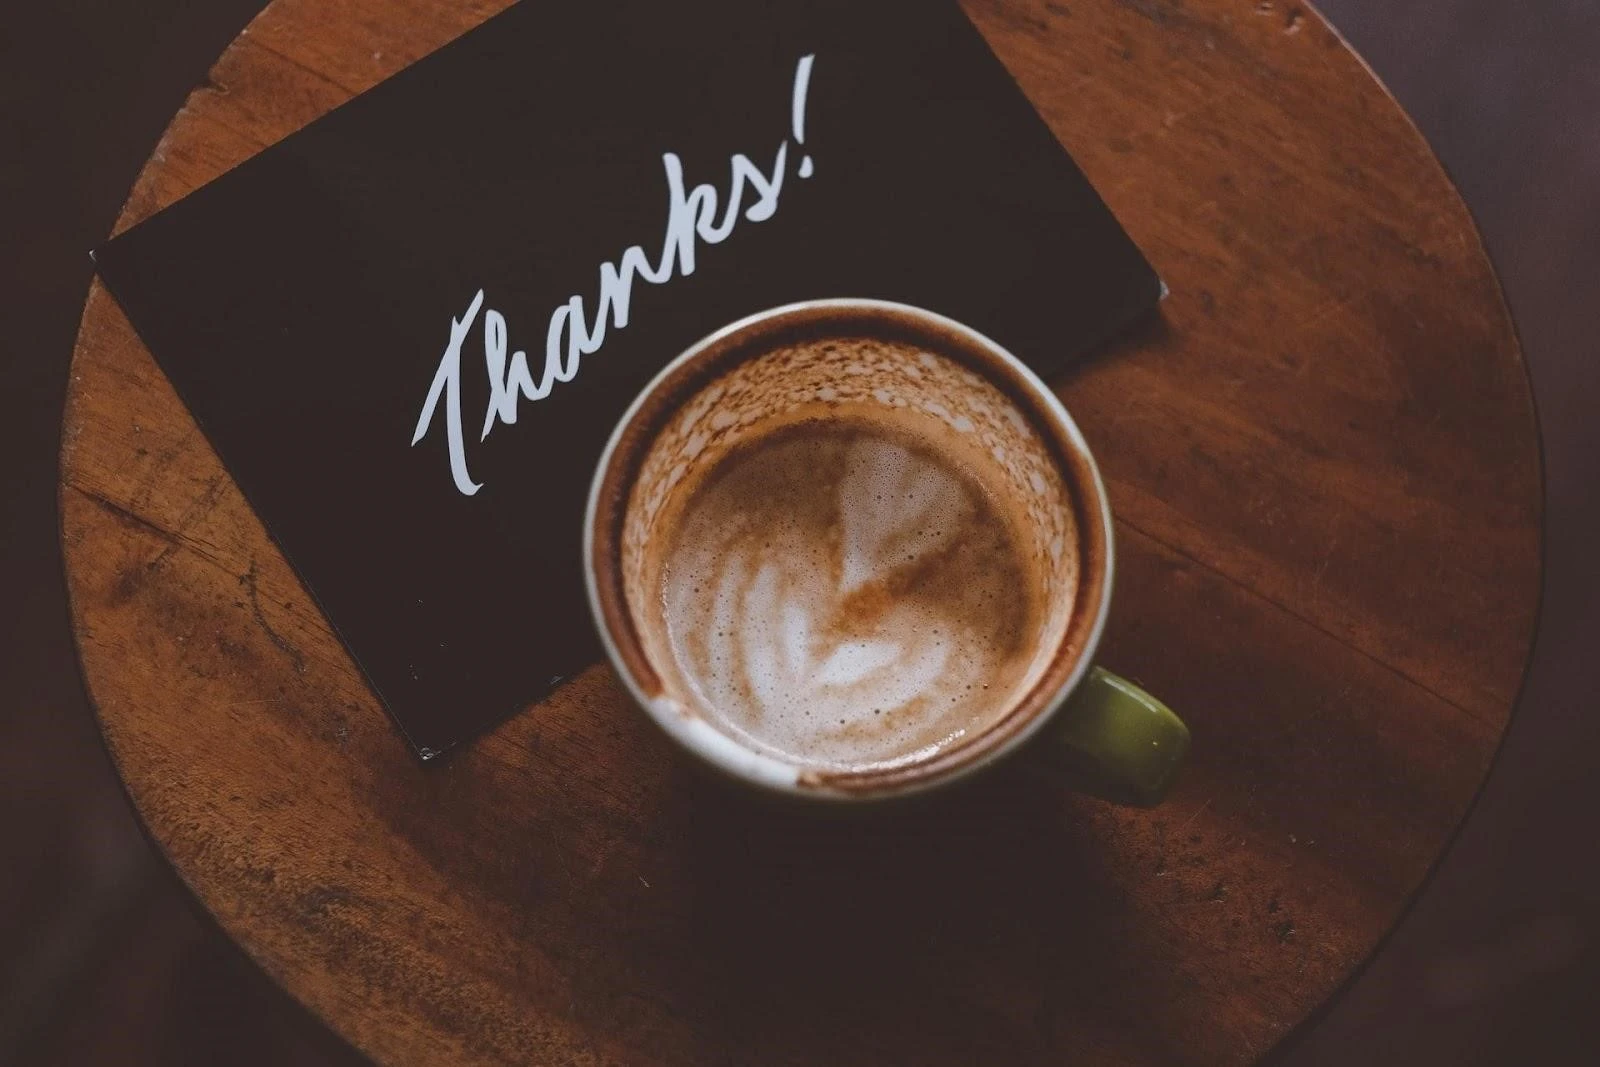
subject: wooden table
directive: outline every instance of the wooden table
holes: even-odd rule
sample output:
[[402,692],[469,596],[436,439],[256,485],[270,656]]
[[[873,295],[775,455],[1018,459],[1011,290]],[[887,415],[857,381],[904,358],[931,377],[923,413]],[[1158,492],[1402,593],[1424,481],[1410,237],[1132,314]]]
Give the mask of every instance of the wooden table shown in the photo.
[[[1540,579],[1540,460],[1530,393],[1510,318],[1472,222],[1434,157],[1395,103],[1313,10],[1256,0],[968,0],[969,14],[1173,288],[1161,320],[1056,384],[1101,457],[1118,517],[1122,573],[1103,661],[1171,699],[1194,727],[1193,763],[1165,808],[1127,811],[1064,794],[1022,760],[969,792],[884,819],[816,821],[738,802],[691,775],[599,666],[440,767],[419,767],[119,310],[98,285],[90,293],[75,356],[63,449],[62,527],[79,652],[111,751],[149,831],[201,902],[271,975],[362,1049],[391,1063],[1236,1063],[1256,1059],[1328,998],[1395,923],[1470,806],[1507,724],[1532,639]],[[139,179],[118,226],[127,227],[487,17],[503,0],[277,0],[229,49],[177,116]]]

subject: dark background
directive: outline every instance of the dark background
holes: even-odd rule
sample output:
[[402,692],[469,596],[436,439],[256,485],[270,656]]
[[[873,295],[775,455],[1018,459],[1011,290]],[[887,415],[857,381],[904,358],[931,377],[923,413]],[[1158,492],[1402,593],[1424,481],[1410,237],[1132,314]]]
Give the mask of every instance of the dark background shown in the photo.
[[[75,670],[56,543],[55,455],[69,356],[90,274],[84,251],[101,240],[165,123],[261,0],[56,0],[12,6],[0,20],[0,1063],[343,1065],[356,1058],[266,979],[201,915],[139,833],[104,755]],[[1589,556],[1600,547],[1600,220],[1600,9],[1598,0],[1326,0],[1321,6],[1396,93],[1443,158],[1481,224],[1521,330],[1542,419],[1547,467],[1547,575],[1539,642],[1516,718],[1478,806],[1411,914],[1343,997],[1278,1055],[1283,1064],[1589,1064],[1600,1049],[1600,837],[1596,825],[1600,759],[1600,569]]]

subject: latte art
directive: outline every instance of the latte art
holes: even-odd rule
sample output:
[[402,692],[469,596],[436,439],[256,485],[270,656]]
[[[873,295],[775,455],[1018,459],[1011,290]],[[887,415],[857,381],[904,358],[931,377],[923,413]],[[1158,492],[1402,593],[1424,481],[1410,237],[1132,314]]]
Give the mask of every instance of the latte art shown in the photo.
[[719,461],[690,492],[665,558],[660,592],[669,645],[679,671],[720,726],[752,746],[792,761],[851,768],[919,759],[990,724],[1004,710],[1020,681],[1040,623],[1035,583],[1026,579],[1013,532],[973,477],[927,442],[837,414],[825,422],[801,422],[744,444]]

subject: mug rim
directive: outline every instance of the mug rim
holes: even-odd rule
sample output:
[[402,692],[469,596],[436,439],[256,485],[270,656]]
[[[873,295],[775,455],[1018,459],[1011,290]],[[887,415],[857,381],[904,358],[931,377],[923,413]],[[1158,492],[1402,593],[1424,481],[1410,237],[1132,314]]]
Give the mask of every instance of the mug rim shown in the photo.
[[[1109,614],[1115,568],[1114,523],[1101,474],[1081,430],[1056,395],[1030,367],[994,339],[948,316],[909,304],[870,298],[828,298],[793,302],[750,314],[705,335],[667,363],[638,393],[613,428],[596,466],[585,510],[582,541],[584,581],[591,613],[608,660],[635,702],[682,748],[720,773],[768,792],[828,801],[862,801],[923,792],[967,778],[1015,751],[1047,725],[1090,669]],[[1061,467],[1077,513],[1080,542],[1098,540],[1095,553],[1080,553],[1080,560],[1098,559],[1094,574],[1083,566],[1076,596],[1095,598],[1087,617],[1075,606],[1044,675],[995,722],[968,741],[927,759],[884,769],[846,770],[810,768],[752,749],[665,693],[658,671],[643,650],[621,582],[619,530],[638,471],[618,472],[618,459],[641,460],[667,417],[718,374],[759,352],[746,352],[738,345],[790,327],[849,325],[853,320],[870,329],[872,321],[900,326],[937,349],[927,334],[949,334],[968,354],[979,353],[990,362],[957,359],[1001,390],[1032,419]],[[712,365],[698,378],[691,376],[681,403],[668,404],[643,429],[636,423],[647,407],[662,402],[662,389],[708,358]],[[603,543],[597,544],[597,519],[606,500],[609,529]],[[1077,635],[1077,652],[1063,667],[1061,661]],[[619,642],[618,627],[625,629],[626,647]],[[999,380],[997,369],[1012,380]]]

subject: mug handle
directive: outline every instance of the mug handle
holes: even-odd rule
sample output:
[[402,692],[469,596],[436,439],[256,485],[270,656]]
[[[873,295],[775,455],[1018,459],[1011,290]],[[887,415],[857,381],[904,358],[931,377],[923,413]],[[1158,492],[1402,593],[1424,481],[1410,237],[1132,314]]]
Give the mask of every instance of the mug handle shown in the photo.
[[1152,808],[1163,799],[1175,778],[1191,742],[1188,728],[1166,705],[1141,688],[1102,668],[1093,667],[1068,697],[1040,739],[1072,789],[1116,803]]

